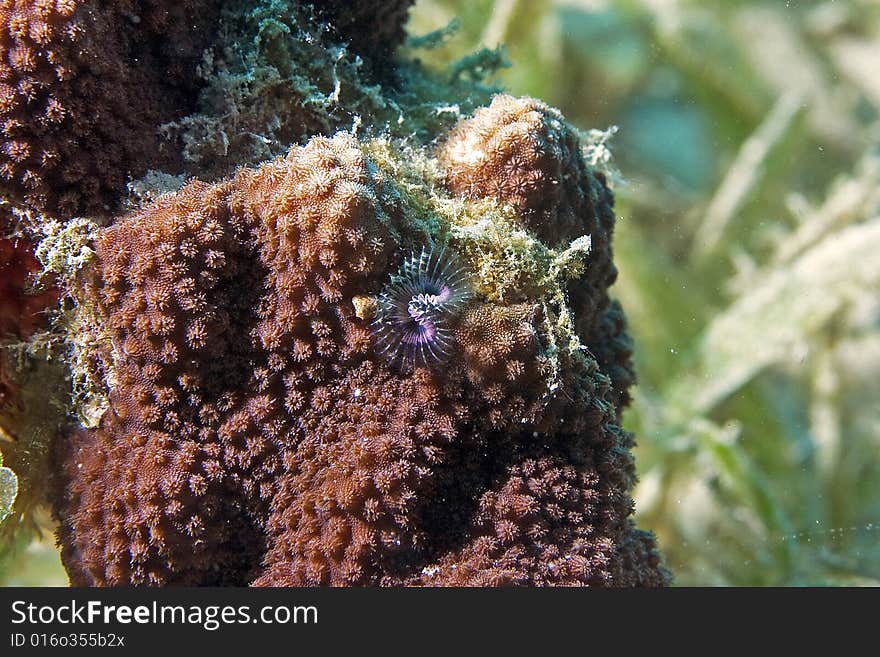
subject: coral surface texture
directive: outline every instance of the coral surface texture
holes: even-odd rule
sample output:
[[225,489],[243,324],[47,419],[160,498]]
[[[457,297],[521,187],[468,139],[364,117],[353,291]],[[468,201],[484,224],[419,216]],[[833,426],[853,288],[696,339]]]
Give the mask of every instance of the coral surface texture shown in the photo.
[[[397,49],[411,1],[322,2],[121,2],[108,12],[72,2],[2,2],[0,92],[2,192],[63,294],[51,332],[74,391],[61,399],[68,419],[46,444],[45,473],[64,565],[73,585],[440,586],[537,585],[661,586],[669,581],[652,537],[632,524],[633,437],[619,427],[633,375],[624,315],[607,293],[617,274],[612,260],[613,198],[604,173],[584,160],[582,137],[553,107],[493,91],[484,82],[430,73]],[[335,89],[309,88],[294,80],[315,65],[315,48],[327,54]],[[13,303],[25,314],[48,303],[3,284],[0,323]],[[232,114],[222,82],[232,80],[240,99],[260,98],[261,112]],[[223,57],[262,66],[261,78],[222,70]],[[198,158],[191,154],[213,125],[224,130]],[[186,74],[201,57],[202,91]],[[0,252],[12,254],[31,242],[6,240]],[[303,117],[334,130],[304,133]],[[247,139],[236,128],[236,115],[247,119]],[[130,112],[112,112],[107,102],[122,102]]]

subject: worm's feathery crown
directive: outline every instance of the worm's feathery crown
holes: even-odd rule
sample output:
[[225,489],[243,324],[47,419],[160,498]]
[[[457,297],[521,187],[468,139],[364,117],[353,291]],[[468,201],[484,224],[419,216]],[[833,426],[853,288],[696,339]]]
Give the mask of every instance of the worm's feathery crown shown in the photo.
[[444,247],[439,249],[423,247],[419,254],[413,253],[406,258],[379,296],[377,314],[373,324],[378,352],[390,360],[406,364],[426,364],[443,360],[449,356],[453,342],[449,324],[472,294],[469,274],[455,254]]

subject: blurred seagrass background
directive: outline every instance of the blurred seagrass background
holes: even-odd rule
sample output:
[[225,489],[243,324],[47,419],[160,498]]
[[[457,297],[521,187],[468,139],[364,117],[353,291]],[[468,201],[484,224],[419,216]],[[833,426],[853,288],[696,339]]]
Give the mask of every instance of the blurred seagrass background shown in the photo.
[[561,109],[568,119],[584,130],[619,127],[610,144],[617,170],[618,226],[614,245],[620,277],[612,292],[624,303],[635,340],[639,385],[625,425],[637,434],[640,484],[635,495],[640,526],[654,530],[678,585],[880,585],[880,1],[871,0],[420,0],[412,14],[410,34],[422,34],[456,21],[458,27],[443,45],[419,56],[433,65],[454,61],[472,51],[504,43],[510,66],[496,77],[514,93],[534,95]]
[[[579,128],[605,130],[613,157],[619,218],[614,248],[621,277],[612,292],[623,302],[635,340],[639,383],[625,426],[637,434],[640,483],[635,494],[640,527],[655,531],[678,585],[880,585],[880,0],[418,0],[408,28],[413,38],[441,29],[432,39],[412,38],[409,54],[438,69],[475,71],[473,53],[487,47],[479,62],[510,61],[493,79],[515,94],[536,96],[557,107]],[[5,574],[4,584],[63,584],[66,580],[48,539],[29,547]]]

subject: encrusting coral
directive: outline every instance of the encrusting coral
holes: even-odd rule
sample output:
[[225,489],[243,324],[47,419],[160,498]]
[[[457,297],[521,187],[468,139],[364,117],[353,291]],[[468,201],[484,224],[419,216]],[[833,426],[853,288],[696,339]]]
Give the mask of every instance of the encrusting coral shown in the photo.
[[342,364],[370,347],[369,329],[352,322],[349,298],[391,253],[390,223],[380,221],[377,183],[349,138],[319,139],[256,171],[243,171],[231,182],[213,186],[196,183],[104,231],[96,246],[99,276],[88,284],[86,295],[96,301],[112,346],[104,366],[117,382],[110,394],[111,408],[97,432],[83,433],[67,445],[66,475],[71,481],[64,504],[64,556],[75,583],[246,582],[248,570],[256,568],[264,538],[259,528],[303,430],[310,408],[325,410],[334,396]]
[[[38,184],[25,180],[36,159],[7,155],[2,195],[43,213],[124,207],[120,185],[150,168],[155,171],[130,188],[140,190],[115,217],[52,219],[22,211],[44,269],[55,274],[66,295],[52,334],[67,349],[61,361],[78,392],[67,404],[69,424],[52,448],[52,502],[64,564],[74,585],[663,585],[669,580],[650,535],[633,527],[633,438],[618,426],[633,377],[624,317],[606,290],[617,274],[612,261],[613,199],[603,174],[585,161],[578,133],[557,111],[535,100],[493,93],[475,75],[436,76],[394,54],[411,1],[307,2],[277,0],[180,3],[166,15],[160,2],[123,3],[90,27],[91,2],[70,3],[5,2],[8,48],[35,43],[30,27],[51,16],[47,38],[67,57],[72,44],[91,45],[115,19],[123,28],[106,51],[124,62],[146,47],[145,64],[153,67],[166,56],[141,40],[165,16],[172,46],[187,29],[174,17],[182,5],[221,19],[213,47],[202,32],[192,48],[210,45],[198,66],[204,82],[194,114],[180,112],[197,91],[174,73],[163,82],[129,71],[143,94],[126,100],[141,109],[104,128],[98,120],[81,124],[92,135],[70,144],[113,155],[97,170],[110,177],[97,182],[68,172],[76,153],[61,150]],[[61,80],[45,75],[36,97],[56,94],[66,109],[75,98],[101,98],[120,78],[110,75],[105,86],[80,86],[86,72]],[[67,110],[52,129],[19,119],[12,127],[40,148],[72,130]],[[22,99],[19,66],[2,110],[16,116],[32,106]],[[154,191],[147,180],[172,181],[178,164],[195,177],[178,189]],[[49,66],[41,49],[34,70]],[[192,67],[189,52],[174,60]]]
[[594,205],[602,188],[593,189],[593,181],[582,156],[580,140],[558,111],[534,99],[498,94],[488,107],[478,109],[472,118],[462,121],[449,135],[438,156],[446,169],[446,183],[453,193],[468,198],[492,197],[515,208],[526,226],[537,234],[541,239],[554,245],[562,240],[570,241],[584,234],[584,218],[595,214]]
[[188,0],[172,3],[155,0],[126,0],[106,3],[95,0],[3,0],[0,4],[0,194],[38,210],[51,213],[102,212],[124,188],[127,177],[141,175],[148,167],[173,166],[178,157],[171,148],[164,148],[155,128],[189,110],[196,90],[191,81],[195,67],[211,32],[207,28],[217,13],[220,0]]
[[[315,139],[279,159],[215,185],[193,183],[101,231],[94,270],[83,282],[82,299],[95,304],[107,349],[97,357],[110,389],[110,407],[99,427],[60,444],[64,491],[58,510],[64,562],[75,584],[255,583],[259,585],[663,583],[656,557],[635,558],[627,490],[634,480],[629,437],[615,426],[616,408],[605,399],[610,383],[586,352],[548,347],[564,335],[544,325],[552,310],[539,300],[509,306],[473,299],[452,330],[456,345],[451,361],[400,368],[378,353],[369,322],[355,315],[354,297],[377,294],[392,272],[388,259],[420,238],[406,212],[409,203],[349,134]],[[626,558],[642,570],[621,568]]]
[[583,342],[589,345],[612,381],[616,407],[629,400],[627,391],[634,381],[629,359],[631,350],[620,310],[608,300],[607,288],[616,280],[617,272],[611,256],[611,235],[615,219],[612,209],[613,201],[603,173],[590,169],[584,160],[578,136],[557,110],[531,98],[519,98],[499,93],[488,106],[477,110],[472,118],[462,121],[450,134],[440,149],[439,158],[445,169],[445,184],[454,194],[468,199],[491,198],[513,207],[524,226],[551,245],[570,242],[584,235],[590,235],[589,263],[583,276],[575,277],[566,291],[575,314],[576,331]]

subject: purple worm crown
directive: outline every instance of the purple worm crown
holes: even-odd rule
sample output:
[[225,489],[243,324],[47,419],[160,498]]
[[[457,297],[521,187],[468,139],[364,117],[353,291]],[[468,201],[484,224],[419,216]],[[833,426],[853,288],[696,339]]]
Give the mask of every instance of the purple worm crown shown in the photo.
[[450,250],[423,247],[420,254],[413,253],[405,259],[379,296],[373,328],[378,352],[390,360],[412,365],[443,361],[449,356],[453,343],[450,327],[451,322],[472,294],[469,274],[461,265],[457,256]]

